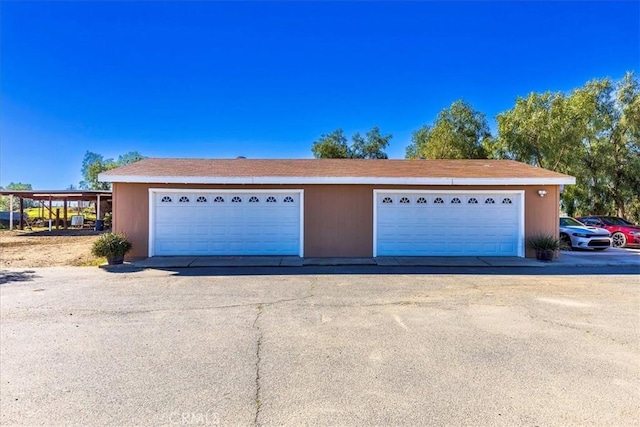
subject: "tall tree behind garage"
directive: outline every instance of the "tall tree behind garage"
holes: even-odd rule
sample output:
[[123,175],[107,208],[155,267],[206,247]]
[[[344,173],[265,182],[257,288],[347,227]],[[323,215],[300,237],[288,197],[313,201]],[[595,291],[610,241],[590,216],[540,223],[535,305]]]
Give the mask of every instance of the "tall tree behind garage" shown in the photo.
[[588,214],[616,214],[636,221],[640,220],[640,87],[636,76],[629,72],[619,81],[615,82],[608,78],[590,81],[583,87],[573,90],[570,94],[556,93],[531,94],[525,98],[518,98],[513,109],[498,115],[498,138],[492,148],[493,156],[499,158],[510,158],[571,175],[576,176],[578,185],[566,188],[562,196],[563,207],[569,215]]
[[84,189],[99,190],[111,190],[111,183],[98,182],[98,174],[108,170],[144,159],[145,157],[136,151],[129,152],[119,156],[117,160],[111,158],[105,159],[103,155],[87,151],[84,156],[81,169],[84,180],[80,182],[80,188]]

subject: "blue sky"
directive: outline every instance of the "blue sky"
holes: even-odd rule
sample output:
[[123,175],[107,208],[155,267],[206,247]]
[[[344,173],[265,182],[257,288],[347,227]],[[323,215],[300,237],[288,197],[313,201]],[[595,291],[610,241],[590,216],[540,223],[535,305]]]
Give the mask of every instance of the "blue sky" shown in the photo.
[[151,157],[188,157],[310,158],[312,142],[321,134],[342,127],[348,135],[378,125],[382,132],[395,135],[387,151],[391,158],[403,158],[413,130],[433,121],[439,111],[461,97],[486,114],[493,127],[495,114],[513,107],[516,97],[533,92],[569,90],[597,77],[621,78],[625,71],[638,71],[640,63],[640,7],[638,2],[410,2],[404,3],[364,2],[19,2],[0,2],[0,186],[13,181],[27,182],[39,189],[64,188],[81,180],[80,164],[87,149],[111,157],[134,150]]

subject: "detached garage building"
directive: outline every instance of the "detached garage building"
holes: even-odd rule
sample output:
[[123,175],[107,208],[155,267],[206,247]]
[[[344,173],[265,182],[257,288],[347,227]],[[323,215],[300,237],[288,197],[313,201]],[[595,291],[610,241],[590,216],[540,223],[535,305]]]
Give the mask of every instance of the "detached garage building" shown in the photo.
[[575,183],[575,178],[517,162],[505,160],[370,160],[336,159],[259,160],[249,159],[168,159],[150,158],[100,174],[101,181],[113,182],[113,230],[127,234],[134,246],[131,257],[183,255],[293,255],[305,257],[448,256],[526,256],[525,237],[540,232],[557,234],[560,190],[563,185]]

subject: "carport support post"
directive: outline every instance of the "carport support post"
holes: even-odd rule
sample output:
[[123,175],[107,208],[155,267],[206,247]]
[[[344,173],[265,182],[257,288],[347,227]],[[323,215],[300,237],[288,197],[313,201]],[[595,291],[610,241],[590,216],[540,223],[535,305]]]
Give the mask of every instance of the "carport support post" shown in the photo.
[[19,226],[20,230],[24,230],[24,217],[23,219],[24,211],[24,199],[21,197],[19,197],[20,211]]
[[65,198],[63,202],[63,216],[64,214],[63,223],[63,228],[66,229],[67,229],[67,199]]
[[9,202],[10,206],[9,213],[9,229],[12,230],[13,230],[13,216],[14,204],[13,206],[14,197],[13,195],[9,195]]
[[101,198],[100,194],[97,195],[96,210],[96,221],[101,219],[100,214],[100,204]]
[[53,213],[52,208],[52,196],[49,196],[49,209],[48,207],[49,213],[49,231],[52,231],[52,217]]
[[60,212],[60,208],[57,208],[56,211],[56,229],[59,229],[59,224]]

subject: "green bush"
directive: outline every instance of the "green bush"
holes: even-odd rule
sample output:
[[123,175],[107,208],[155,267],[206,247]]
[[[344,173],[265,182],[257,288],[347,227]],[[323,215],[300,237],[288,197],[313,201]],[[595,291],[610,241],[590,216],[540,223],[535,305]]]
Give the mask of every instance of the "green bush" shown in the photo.
[[132,247],[131,243],[124,234],[118,233],[104,233],[95,241],[92,247],[92,254],[99,257],[116,258],[123,257],[126,253],[130,251]]
[[528,243],[530,247],[536,250],[559,250],[563,245],[562,241],[558,236],[551,234],[537,234],[528,238]]

